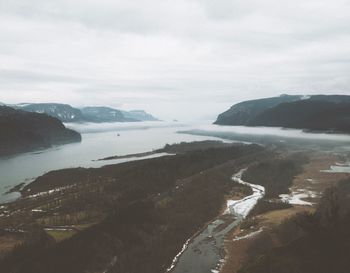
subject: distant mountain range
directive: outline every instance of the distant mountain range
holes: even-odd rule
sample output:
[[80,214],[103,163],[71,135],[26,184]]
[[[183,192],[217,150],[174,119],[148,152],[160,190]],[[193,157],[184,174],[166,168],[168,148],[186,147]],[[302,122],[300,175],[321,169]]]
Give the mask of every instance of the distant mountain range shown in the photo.
[[99,106],[97,107],[93,107],[75,108],[70,105],[66,104],[50,103],[35,103],[31,104],[27,103],[20,103],[22,104],[8,105],[8,106],[25,111],[29,112],[42,113],[57,118],[63,122],[94,122],[98,123],[105,122],[125,122],[129,121],[133,122],[146,121],[154,121],[159,120],[142,110],[124,111],[108,107]]
[[146,112],[142,110],[135,110],[127,111],[119,110],[112,108],[108,107],[104,107],[85,107],[81,109],[83,115],[83,119],[90,122],[128,122],[151,121],[156,121],[159,120]]
[[117,122],[134,121],[138,121],[140,120],[133,119],[129,119],[129,120],[123,115],[122,111],[115,109],[107,107],[85,107],[81,109],[81,111],[83,116],[83,120],[90,122]]
[[73,130],[67,129],[59,119],[42,114],[29,112],[18,110],[5,106],[0,106],[0,157],[18,153],[31,151],[42,148],[47,148],[55,145],[81,141],[81,135]]
[[132,119],[142,121],[157,121],[158,119],[143,110],[132,110],[130,111],[121,111],[125,118],[128,119]]
[[242,102],[232,106],[229,110],[219,115],[214,124],[222,125],[266,126],[305,129],[315,131],[344,132],[350,132],[350,96],[344,95],[324,95],[302,96],[280,95],[282,96],[269,98],[247,101]]
[[38,103],[34,104],[21,104],[13,105],[13,107],[29,112],[41,113],[46,114],[52,117],[58,118],[60,120],[64,122],[77,122],[81,121],[85,118],[84,117],[82,113],[79,109],[73,107],[67,104],[47,103]]

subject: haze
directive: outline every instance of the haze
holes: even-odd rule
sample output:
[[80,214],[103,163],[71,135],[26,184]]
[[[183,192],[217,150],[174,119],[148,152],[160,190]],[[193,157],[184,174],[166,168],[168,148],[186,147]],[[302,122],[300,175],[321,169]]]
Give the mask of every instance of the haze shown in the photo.
[[294,1],[276,0],[224,0],[218,1],[200,0],[155,0],[151,1],[97,0],[0,0],[0,101],[7,103],[32,102],[62,102],[76,106],[91,105],[103,105],[127,109],[145,109],[161,119],[211,119],[234,103],[243,100],[278,95],[282,93],[297,94],[349,94],[350,72],[350,1],[340,0],[298,0]]

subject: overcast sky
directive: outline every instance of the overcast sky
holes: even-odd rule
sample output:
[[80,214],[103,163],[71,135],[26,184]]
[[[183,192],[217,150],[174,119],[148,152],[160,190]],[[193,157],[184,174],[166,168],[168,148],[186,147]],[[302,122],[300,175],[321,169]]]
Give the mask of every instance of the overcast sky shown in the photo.
[[0,101],[7,103],[28,102],[65,102],[75,106],[92,105],[105,105],[127,109],[142,108],[163,119],[212,118],[234,103],[247,99],[278,95],[282,93],[299,94],[333,93],[350,94],[350,1],[341,0],[130,0],[0,0]]

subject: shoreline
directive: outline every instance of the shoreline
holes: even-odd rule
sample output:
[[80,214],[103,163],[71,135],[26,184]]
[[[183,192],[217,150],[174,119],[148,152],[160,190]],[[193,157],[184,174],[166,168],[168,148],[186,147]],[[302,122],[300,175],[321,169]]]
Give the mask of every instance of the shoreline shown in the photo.
[[122,159],[133,158],[133,157],[137,158],[149,156],[159,153],[161,153],[161,150],[157,150],[155,151],[151,151],[142,153],[130,154],[122,156],[111,156],[95,160],[92,161],[105,161],[118,159]]

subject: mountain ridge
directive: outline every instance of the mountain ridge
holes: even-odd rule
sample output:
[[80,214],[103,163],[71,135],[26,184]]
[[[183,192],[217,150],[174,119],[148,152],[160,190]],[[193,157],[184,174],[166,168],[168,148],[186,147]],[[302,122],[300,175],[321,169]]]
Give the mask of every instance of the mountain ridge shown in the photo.
[[18,153],[33,151],[39,149],[48,148],[54,145],[64,144],[81,141],[81,135],[77,132],[67,128],[63,124],[59,119],[43,114],[37,113],[33,113],[20,110],[5,106],[0,106],[0,156],[6,156]]
[[304,96],[298,95],[293,96],[289,95],[282,95],[278,97],[274,97],[259,99],[244,101],[236,104],[226,111],[220,114],[214,124],[225,125],[245,125],[257,116],[267,109],[277,105],[283,102],[287,102],[299,100]]
[[143,110],[132,110],[128,111],[116,109],[111,107],[101,106],[89,106],[78,108],[72,106],[68,104],[58,103],[21,103],[17,104],[8,104],[7,106],[17,109],[32,112],[46,114],[52,117],[57,118],[63,122],[92,122],[96,123],[107,122],[128,122],[151,121],[158,121],[158,119]]
[[350,96],[344,95],[333,95],[293,96],[285,95],[283,96],[242,102],[234,105],[228,110],[218,116],[214,124],[223,125],[262,126],[292,128],[316,131],[337,132],[350,132]]

